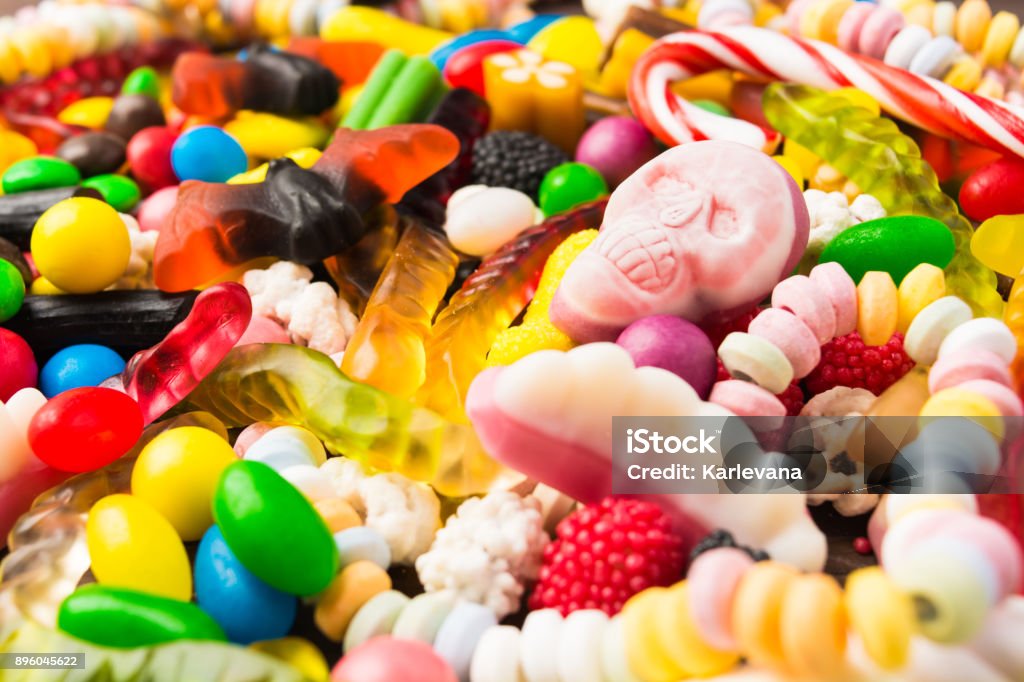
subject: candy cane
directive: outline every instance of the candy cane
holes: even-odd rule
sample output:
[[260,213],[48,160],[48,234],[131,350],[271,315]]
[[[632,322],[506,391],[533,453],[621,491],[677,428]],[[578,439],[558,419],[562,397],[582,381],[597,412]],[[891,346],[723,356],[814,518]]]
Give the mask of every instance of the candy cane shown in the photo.
[[752,27],[736,27],[713,32],[689,31],[672,34],[659,40],[641,56],[634,69],[629,86],[629,99],[632,109],[648,128],[669,145],[704,139],[731,140],[770,152],[778,142],[778,133],[741,120],[722,117],[688,103],[671,90],[672,83],[723,68],[770,79],[794,82],[829,90],[850,86],[860,89],[874,97],[888,114],[941,136],[977,144],[999,152],[1024,157],[1024,109],[971,93],[966,93],[937,80],[909,72],[860,55],[849,54],[827,43],[789,37],[770,30]]

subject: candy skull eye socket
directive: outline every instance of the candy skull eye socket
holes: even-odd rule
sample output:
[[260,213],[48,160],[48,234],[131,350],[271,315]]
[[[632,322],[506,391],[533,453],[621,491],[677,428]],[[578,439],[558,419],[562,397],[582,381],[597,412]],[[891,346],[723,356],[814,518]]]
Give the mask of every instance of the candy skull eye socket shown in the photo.
[[667,206],[661,209],[658,219],[665,227],[678,228],[690,224],[700,212],[704,203],[702,196],[695,194],[680,197]]

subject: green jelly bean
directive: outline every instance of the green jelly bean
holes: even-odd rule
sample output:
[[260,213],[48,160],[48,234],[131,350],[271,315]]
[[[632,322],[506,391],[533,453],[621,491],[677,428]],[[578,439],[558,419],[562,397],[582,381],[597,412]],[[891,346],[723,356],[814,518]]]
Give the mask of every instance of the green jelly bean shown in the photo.
[[313,595],[325,589],[338,571],[339,559],[334,539],[322,517],[299,491],[270,467],[260,462],[238,461],[228,466],[222,474],[213,498],[213,516],[229,547],[246,568],[271,586],[288,593],[303,596]]
[[59,629],[77,638],[103,646],[122,648],[149,646],[179,640],[202,640],[225,641],[226,637],[218,624],[200,608],[194,604],[126,589],[92,584],[80,588],[66,598],[60,607],[57,621]]
[[80,172],[74,165],[56,157],[36,156],[17,161],[4,172],[0,183],[5,194],[12,194],[36,190],[73,186],[79,184],[81,180]]
[[546,217],[569,210],[581,204],[606,196],[609,192],[607,185],[601,173],[591,166],[582,163],[570,162],[557,166],[549,171],[541,183],[539,190],[539,205]]
[[953,258],[955,250],[954,238],[947,226],[938,220],[924,216],[900,215],[865,222],[851,227],[839,233],[826,247],[820,256],[820,262],[839,262],[856,283],[869,271],[884,271],[890,274],[897,286],[909,272],[921,263],[928,263],[944,269]]
[[114,174],[105,174],[89,178],[81,182],[82,186],[96,190],[110,206],[119,212],[126,213],[135,207],[141,198],[141,192],[137,183],[128,177]]
[[732,112],[727,108],[719,103],[712,100],[701,99],[692,101],[691,103],[696,106],[707,111],[721,116],[732,117]]
[[121,89],[122,94],[141,94],[159,100],[160,96],[160,84],[158,74],[152,67],[145,66],[134,69],[126,78]]
[[21,307],[25,296],[25,282],[20,272],[16,266],[7,260],[0,259],[0,323],[5,322],[17,314]]

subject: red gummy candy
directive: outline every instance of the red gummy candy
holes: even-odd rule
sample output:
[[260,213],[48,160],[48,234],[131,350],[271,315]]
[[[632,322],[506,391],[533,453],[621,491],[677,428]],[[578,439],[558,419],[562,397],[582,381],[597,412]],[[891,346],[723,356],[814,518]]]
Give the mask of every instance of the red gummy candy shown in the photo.
[[76,473],[93,471],[113,462],[130,450],[140,437],[143,427],[141,411],[135,400],[119,391],[101,387],[83,387],[66,391],[49,400],[32,418],[28,432],[29,445],[39,459],[54,469]]
[[131,358],[120,378],[125,392],[138,403],[144,423],[149,424],[180,402],[216,367],[242,336],[250,323],[252,313],[251,300],[245,288],[238,283],[226,282],[210,287],[197,297],[188,316],[171,330],[165,339],[152,348],[138,353]]

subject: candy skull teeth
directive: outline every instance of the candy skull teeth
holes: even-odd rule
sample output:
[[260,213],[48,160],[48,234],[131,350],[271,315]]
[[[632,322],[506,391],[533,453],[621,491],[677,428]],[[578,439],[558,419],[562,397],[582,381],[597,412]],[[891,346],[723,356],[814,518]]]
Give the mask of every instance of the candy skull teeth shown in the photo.
[[570,266],[551,305],[551,321],[577,342],[611,340],[630,322],[654,314],[676,314],[692,321],[729,316],[731,312],[764,298],[775,284],[793,268],[806,247],[810,220],[804,200],[792,178],[777,164],[762,153],[734,143],[705,141],[673,148],[650,161],[620,185],[611,196],[599,237]]

